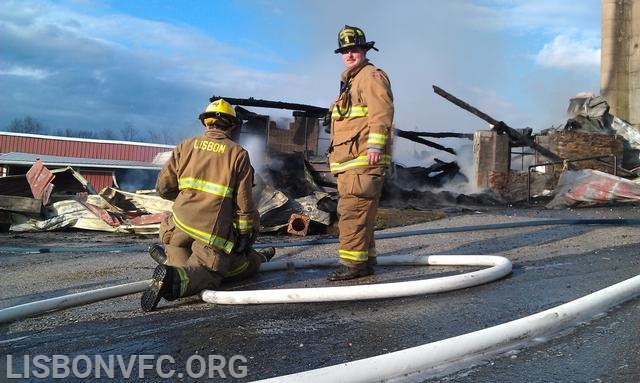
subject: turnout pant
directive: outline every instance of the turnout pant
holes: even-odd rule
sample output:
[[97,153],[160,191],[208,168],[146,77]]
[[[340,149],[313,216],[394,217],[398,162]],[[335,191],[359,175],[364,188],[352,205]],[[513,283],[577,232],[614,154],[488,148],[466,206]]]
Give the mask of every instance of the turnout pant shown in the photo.
[[164,246],[167,257],[167,265],[175,267],[180,280],[173,283],[179,283],[179,297],[185,297],[197,294],[204,289],[218,289],[222,283],[249,278],[257,274],[261,263],[261,256],[250,246],[246,253],[240,254],[235,253],[229,254],[223,253],[200,241],[195,240],[174,225],[170,215],[161,221],[160,232],[160,239]]
[[378,169],[371,169],[364,173],[356,173],[350,170],[337,175],[337,187],[339,196],[337,210],[339,217],[338,225],[339,229],[339,247],[338,251],[341,262],[347,265],[355,263],[361,263],[376,256],[374,236],[375,223],[384,177]]

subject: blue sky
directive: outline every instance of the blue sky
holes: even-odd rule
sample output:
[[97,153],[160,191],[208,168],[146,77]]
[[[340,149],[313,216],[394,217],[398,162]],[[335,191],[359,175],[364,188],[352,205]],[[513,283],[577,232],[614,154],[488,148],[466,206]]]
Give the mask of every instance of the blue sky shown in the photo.
[[395,126],[403,130],[472,132],[486,127],[486,123],[433,93],[431,85],[437,85],[514,128],[532,127],[536,132],[566,122],[565,112],[570,96],[583,91],[599,93],[601,2],[594,0],[571,1],[561,0],[456,0],[448,1],[426,0],[383,1],[377,0],[255,0],[133,1],[83,0],[53,1],[39,0],[1,1],[0,10],[0,130],[13,120],[31,116],[50,129],[109,129],[117,132],[129,125],[143,133],[166,128],[181,138],[200,132],[198,117],[212,95],[242,98],[256,98],[328,106],[337,94],[339,73],[344,69],[339,56],[334,54],[339,29],[345,24],[360,26],[381,51],[371,51],[368,58],[390,75],[396,104]]

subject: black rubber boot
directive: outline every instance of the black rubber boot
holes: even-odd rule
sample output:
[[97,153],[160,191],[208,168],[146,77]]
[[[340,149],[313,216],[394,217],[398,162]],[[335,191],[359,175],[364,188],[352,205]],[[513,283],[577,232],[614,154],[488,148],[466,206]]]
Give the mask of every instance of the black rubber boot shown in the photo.
[[148,312],[153,311],[157,306],[161,298],[167,297],[171,295],[174,271],[171,266],[166,266],[161,264],[156,267],[154,271],[151,284],[143,293],[141,300],[141,306],[143,311]]
[[167,261],[167,257],[165,252],[163,246],[162,246],[158,244],[153,244],[149,246],[148,251],[151,257],[154,261],[160,265],[165,265]]
[[375,273],[374,267],[377,265],[377,257],[369,257],[366,263],[367,272],[371,275]]
[[337,281],[348,280],[367,276],[373,274],[373,269],[369,270],[366,263],[362,263],[360,264],[355,264],[352,266],[340,265],[339,269],[328,274],[326,278],[330,281]]
[[261,262],[264,263],[268,262],[275,256],[276,252],[275,248],[273,247],[267,247],[257,251],[260,255],[261,259]]

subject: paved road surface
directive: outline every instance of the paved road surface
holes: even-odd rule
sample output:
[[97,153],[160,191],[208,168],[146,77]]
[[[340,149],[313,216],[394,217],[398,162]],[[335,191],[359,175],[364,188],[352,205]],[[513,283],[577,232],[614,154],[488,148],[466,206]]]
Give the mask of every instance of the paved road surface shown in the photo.
[[[144,362],[153,369],[143,371],[146,381],[164,381],[154,368],[160,356],[165,354],[175,362],[162,364],[161,374],[175,368],[174,376],[167,381],[196,381],[185,370],[190,364],[192,376],[200,370],[200,361],[210,358],[219,365],[223,357],[227,365],[221,370],[214,370],[217,380],[223,371],[230,381],[248,381],[288,374],[382,354],[482,329],[542,311],[640,274],[640,227],[627,225],[553,225],[411,236],[377,241],[380,256],[447,254],[496,254],[513,261],[513,273],[504,279],[481,286],[441,294],[374,301],[307,304],[234,306],[215,306],[199,302],[197,298],[160,303],[160,310],[145,314],[139,308],[139,294],[114,299],[0,325],[0,348],[12,359],[9,367],[5,356],[0,365],[0,382],[8,375],[22,377],[21,381],[36,381],[33,372],[46,375],[51,382],[53,375],[34,365],[33,357],[60,355],[69,359],[69,381],[97,380],[93,369],[86,379],[73,377],[72,361],[80,362],[75,370],[81,375],[86,369],[84,356],[100,356],[106,362],[111,354],[116,367],[119,355],[125,366],[132,356],[153,355],[153,360]],[[80,291],[149,279],[155,264],[142,249],[156,238],[102,233],[64,232],[60,233],[0,234],[0,308]],[[640,299],[636,298],[596,319],[559,336],[458,371],[449,371],[425,381],[478,382],[637,382],[640,375]],[[509,209],[460,212],[439,220],[401,228],[386,229],[384,233],[557,218],[639,218],[640,207],[624,207],[551,211]],[[247,289],[330,286],[325,279],[327,269],[299,270],[294,273],[272,272],[228,288]],[[433,267],[379,267],[375,276],[343,284],[388,282],[450,275],[470,270],[463,268]],[[276,259],[334,257],[336,243],[315,246],[279,248]],[[134,364],[130,381],[138,378],[140,364]],[[118,368],[112,381],[128,381]],[[283,237],[261,239],[281,242]],[[31,372],[26,379],[25,360]],[[47,368],[54,363],[40,360]],[[42,252],[25,253],[29,249]]]

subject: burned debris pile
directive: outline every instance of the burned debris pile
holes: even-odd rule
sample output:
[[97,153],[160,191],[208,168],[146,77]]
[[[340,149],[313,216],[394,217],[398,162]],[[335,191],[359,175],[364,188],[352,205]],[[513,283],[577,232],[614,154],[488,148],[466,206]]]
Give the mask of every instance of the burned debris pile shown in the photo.
[[[76,229],[139,234],[157,234],[162,218],[171,211],[172,201],[161,198],[153,191],[142,190],[132,193],[108,187],[97,193],[86,179],[72,168],[48,170],[41,161],[37,161],[26,175],[21,176],[1,177],[0,182],[4,195],[0,195],[0,223],[4,229],[15,232],[38,231],[50,231],[64,229]],[[309,228],[315,225],[329,225],[331,221],[331,211],[335,211],[335,205],[328,194],[316,185],[309,174],[305,175],[305,163],[298,153],[287,156],[280,156],[262,176],[258,175],[254,195],[261,216],[262,232],[277,231],[292,225],[292,218],[303,216],[305,228],[298,227],[293,231],[307,233]],[[277,171],[276,167],[285,163],[287,171]]]
[[[637,184],[640,171],[640,132],[624,120],[609,114],[609,106],[602,97],[589,94],[580,94],[570,100],[568,112],[570,117],[562,129],[554,128],[546,130],[534,136],[531,129],[514,129],[434,85],[434,92],[462,108],[488,122],[493,129],[474,133],[474,146],[475,186],[492,191],[510,203],[525,201],[531,204],[536,199],[546,204],[552,196],[553,202],[546,206],[550,208],[624,202],[640,202],[640,192],[632,185]],[[513,148],[521,148],[521,170],[516,170],[512,164]],[[583,190],[579,195],[570,195],[569,191],[574,191]],[[618,187],[625,191],[619,194],[614,190]]]
[[51,231],[65,228],[143,234],[157,233],[159,223],[165,211],[170,210],[170,202],[157,196],[131,193],[107,187],[97,194],[90,183],[76,171],[69,167],[49,171],[39,159],[25,176],[0,177],[0,182],[4,195],[0,195],[0,201],[10,201],[21,197],[21,203],[3,204],[0,208],[0,222],[2,226],[16,232],[31,231]]
[[[462,148],[452,148],[434,142],[440,138],[456,138],[473,141],[473,165],[462,165],[457,161],[443,161],[433,157],[433,163],[422,166],[410,166],[394,163],[384,184],[380,207],[426,210],[454,206],[503,206],[510,204],[545,206],[549,208],[640,201],[640,131],[625,121],[610,114],[606,100],[593,95],[579,95],[571,99],[568,111],[571,116],[563,127],[548,129],[535,136],[530,128],[515,129],[435,86],[434,91],[440,96],[489,123],[492,129],[468,133],[407,131],[394,128],[395,141],[408,140],[428,147],[430,152],[440,151],[459,156]],[[320,122],[326,119],[327,109],[306,105],[251,99],[224,98],[237,105],[238,114],[245,121],[236,138],[258,142],[259,155],[252,158],[256,172],[254,196],[261,219],[261,232],[284,232],[295,235],[323,232],[336,221],[337,197],[335,179],[331,174],[322,149],[323,135]],[[42,231],[68,228],[142,234],[157,234],[161,219],[171,211],[172,202],[155,195],[153,190],[124,191],[114,187],[107,187],[97,192],[81,174],[70,167],[49,170],[39,159],[25,175],[0,176],[0,224],[5,231]],[[269,117],[249,111],[241,106],[293,109],[294,120],[282,129]]]
[[274,232],[286,227],[290,231],[301,231],[291,229],[291,219],[300,216],[308,217],[309,221],[305,221],[305,233],[308,232],[309,225],[321,225],[328,226],[332,221],[332,215],[335,216],[335,203],[333,203],[331,194],[319,186],[307,166],[305,159],[301,153],[274,153],[264,168],[260,169],[256,172],[256,185],[254,189],[254,199],[257,203],[261,222],[262,232]]
[[442,188],[448,184],[453,182],[462,183],[467,183],[469,180],[461,171],[460,167],[456,161],[445,162],[435,158],[434,161],[435,163],[425,168],[417,166],[410,167],[406,167],[396,164],[393,169],[392,184],[396,184],[400,187],[407,190],[419,190],[438,189]]

